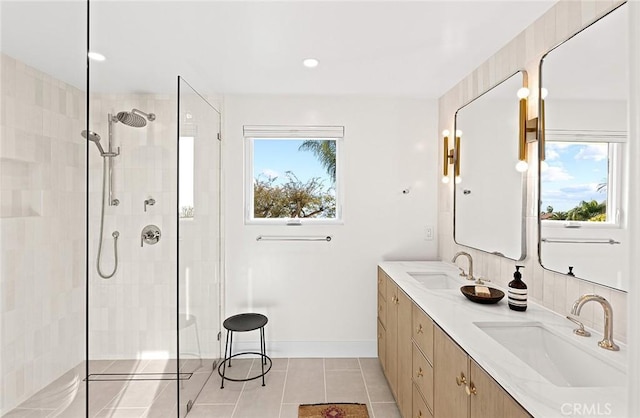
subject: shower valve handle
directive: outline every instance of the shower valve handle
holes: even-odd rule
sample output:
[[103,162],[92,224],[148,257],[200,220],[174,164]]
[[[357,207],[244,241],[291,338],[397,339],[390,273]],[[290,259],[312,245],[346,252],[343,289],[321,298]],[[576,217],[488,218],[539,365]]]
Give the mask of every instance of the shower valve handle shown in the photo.
[[156,201],[154,198],[149,198],[144,201],[144,212],[148,211],[147,210],[147,207],[148,205],[151,206],[155,205]]
[[145,243],[149,245],[153,245],[159,242],[161,235],[161,231],[157,226],[153,225],[148,225],[143,228],[141,235],[141,248]]

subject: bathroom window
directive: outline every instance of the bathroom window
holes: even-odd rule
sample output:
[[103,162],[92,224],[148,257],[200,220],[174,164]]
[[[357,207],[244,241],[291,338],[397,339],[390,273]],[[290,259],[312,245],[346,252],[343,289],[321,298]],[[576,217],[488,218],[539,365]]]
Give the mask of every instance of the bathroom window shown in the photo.
[[542,165],[541,176],[541,218],[545,221],[561,221],[565,225],[585,226],[592,225],[616,225],[620,223],[619,214],[621,205],[620,186],[622,167],[622,143],[604,140],[598,137],[585,142],[577,138],[573,140],[546,141],[545,148],[546,158]]
[[303,224],[332,223],[339,222],[341,218],[340,177],[340,151],[343,134],[343,127],[301,127],[245,126],[244,130],[246,157],[246,222],[251,223],[282,224],[298,225]]

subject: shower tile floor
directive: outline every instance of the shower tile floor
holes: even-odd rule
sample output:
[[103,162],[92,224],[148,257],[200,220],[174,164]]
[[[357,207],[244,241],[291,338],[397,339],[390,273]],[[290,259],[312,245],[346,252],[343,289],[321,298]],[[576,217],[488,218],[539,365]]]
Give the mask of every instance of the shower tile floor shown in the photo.
[[[211,374],[212,361],[205,361],[201,367],[199,360],[190,360],[185,364],[187,371],[193,372],[188,384],[182,387],[181,399],[193,399],[198,396],[187,418],[297,418],[298,405],[306,403],[339,402],[355,402],[368,404],[370,418],[401,418],[377,358],[365,358],[273,359],[273,368],[265,377],[266,386],[262,388],[260,379],[244,382],[225,382],[225,389],[220,389],[221,379],[215,371]],[[176,381],[90,381],[90,418],[176,418]],[[3,417],[8,418],[62,417],[75,418],[84,417],[86,393],[84,381],[73,376],[80,376],[82,372],[75,370],[68,373]],[[91,373],[158,373],[171,370],[171,365],[164,361],[91,361]],[[260,369],[260,361],[256,359],[233,360],[233,367],[227,369],[228,376],[236,378],[256,375]]]

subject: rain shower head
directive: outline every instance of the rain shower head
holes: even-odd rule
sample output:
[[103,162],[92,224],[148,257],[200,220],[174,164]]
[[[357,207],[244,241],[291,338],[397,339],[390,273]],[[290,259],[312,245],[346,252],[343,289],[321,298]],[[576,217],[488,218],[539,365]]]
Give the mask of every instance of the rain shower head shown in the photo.
[[147,121],[155,121],[155,114],[151,113],[148,114],[139,110],[134,108],[129,112],[126,111],[118,112],[116,116],[117,120],[121,122],[126,125],[133,127],[143,127],[147,125]]
[[92,131],[84,130],[81,133],[82,136],[90,141],[95,143],[98,148],[100,152],[104,157],[105,153],[105,152],[100,143],[101,138],[100,135]]

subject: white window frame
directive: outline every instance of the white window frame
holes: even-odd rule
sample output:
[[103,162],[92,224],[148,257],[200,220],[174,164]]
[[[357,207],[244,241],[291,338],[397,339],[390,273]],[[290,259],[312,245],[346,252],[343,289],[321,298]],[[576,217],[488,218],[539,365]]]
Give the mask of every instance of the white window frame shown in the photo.
[[[343,208],[344,197],[343,176],[343,156],[344,126],[282,126],[260,125],[244,125],[243,132],[245,155],[245,176],[244,181],[245,189],[244,193],[245,201],[244,207],[245,213],[244,220],[246,225],[288,225],[292,226],[307,225],[339,225],[344,223]],[[336,140],[336,170],[335,191],[336,207],[335,218],[254,218],[254,180],[253,176],[254,150],[254,141],[263,139],[292,140],[310,139],[317,140]]]
[[626,132],[610,131],[604,131],[546,130],[546,143],[560,142],[591,143],[608,143],[608,154],[607,203],[607,222],[597,222],[547,219],[541,221],[545,227],[560,228],[577,228],[594,229],[621,228],[624,223],[622,209],[625,205],[622,192],[625,188],[623,173],[624,169],[623,148],[626,144],[628,136]]

